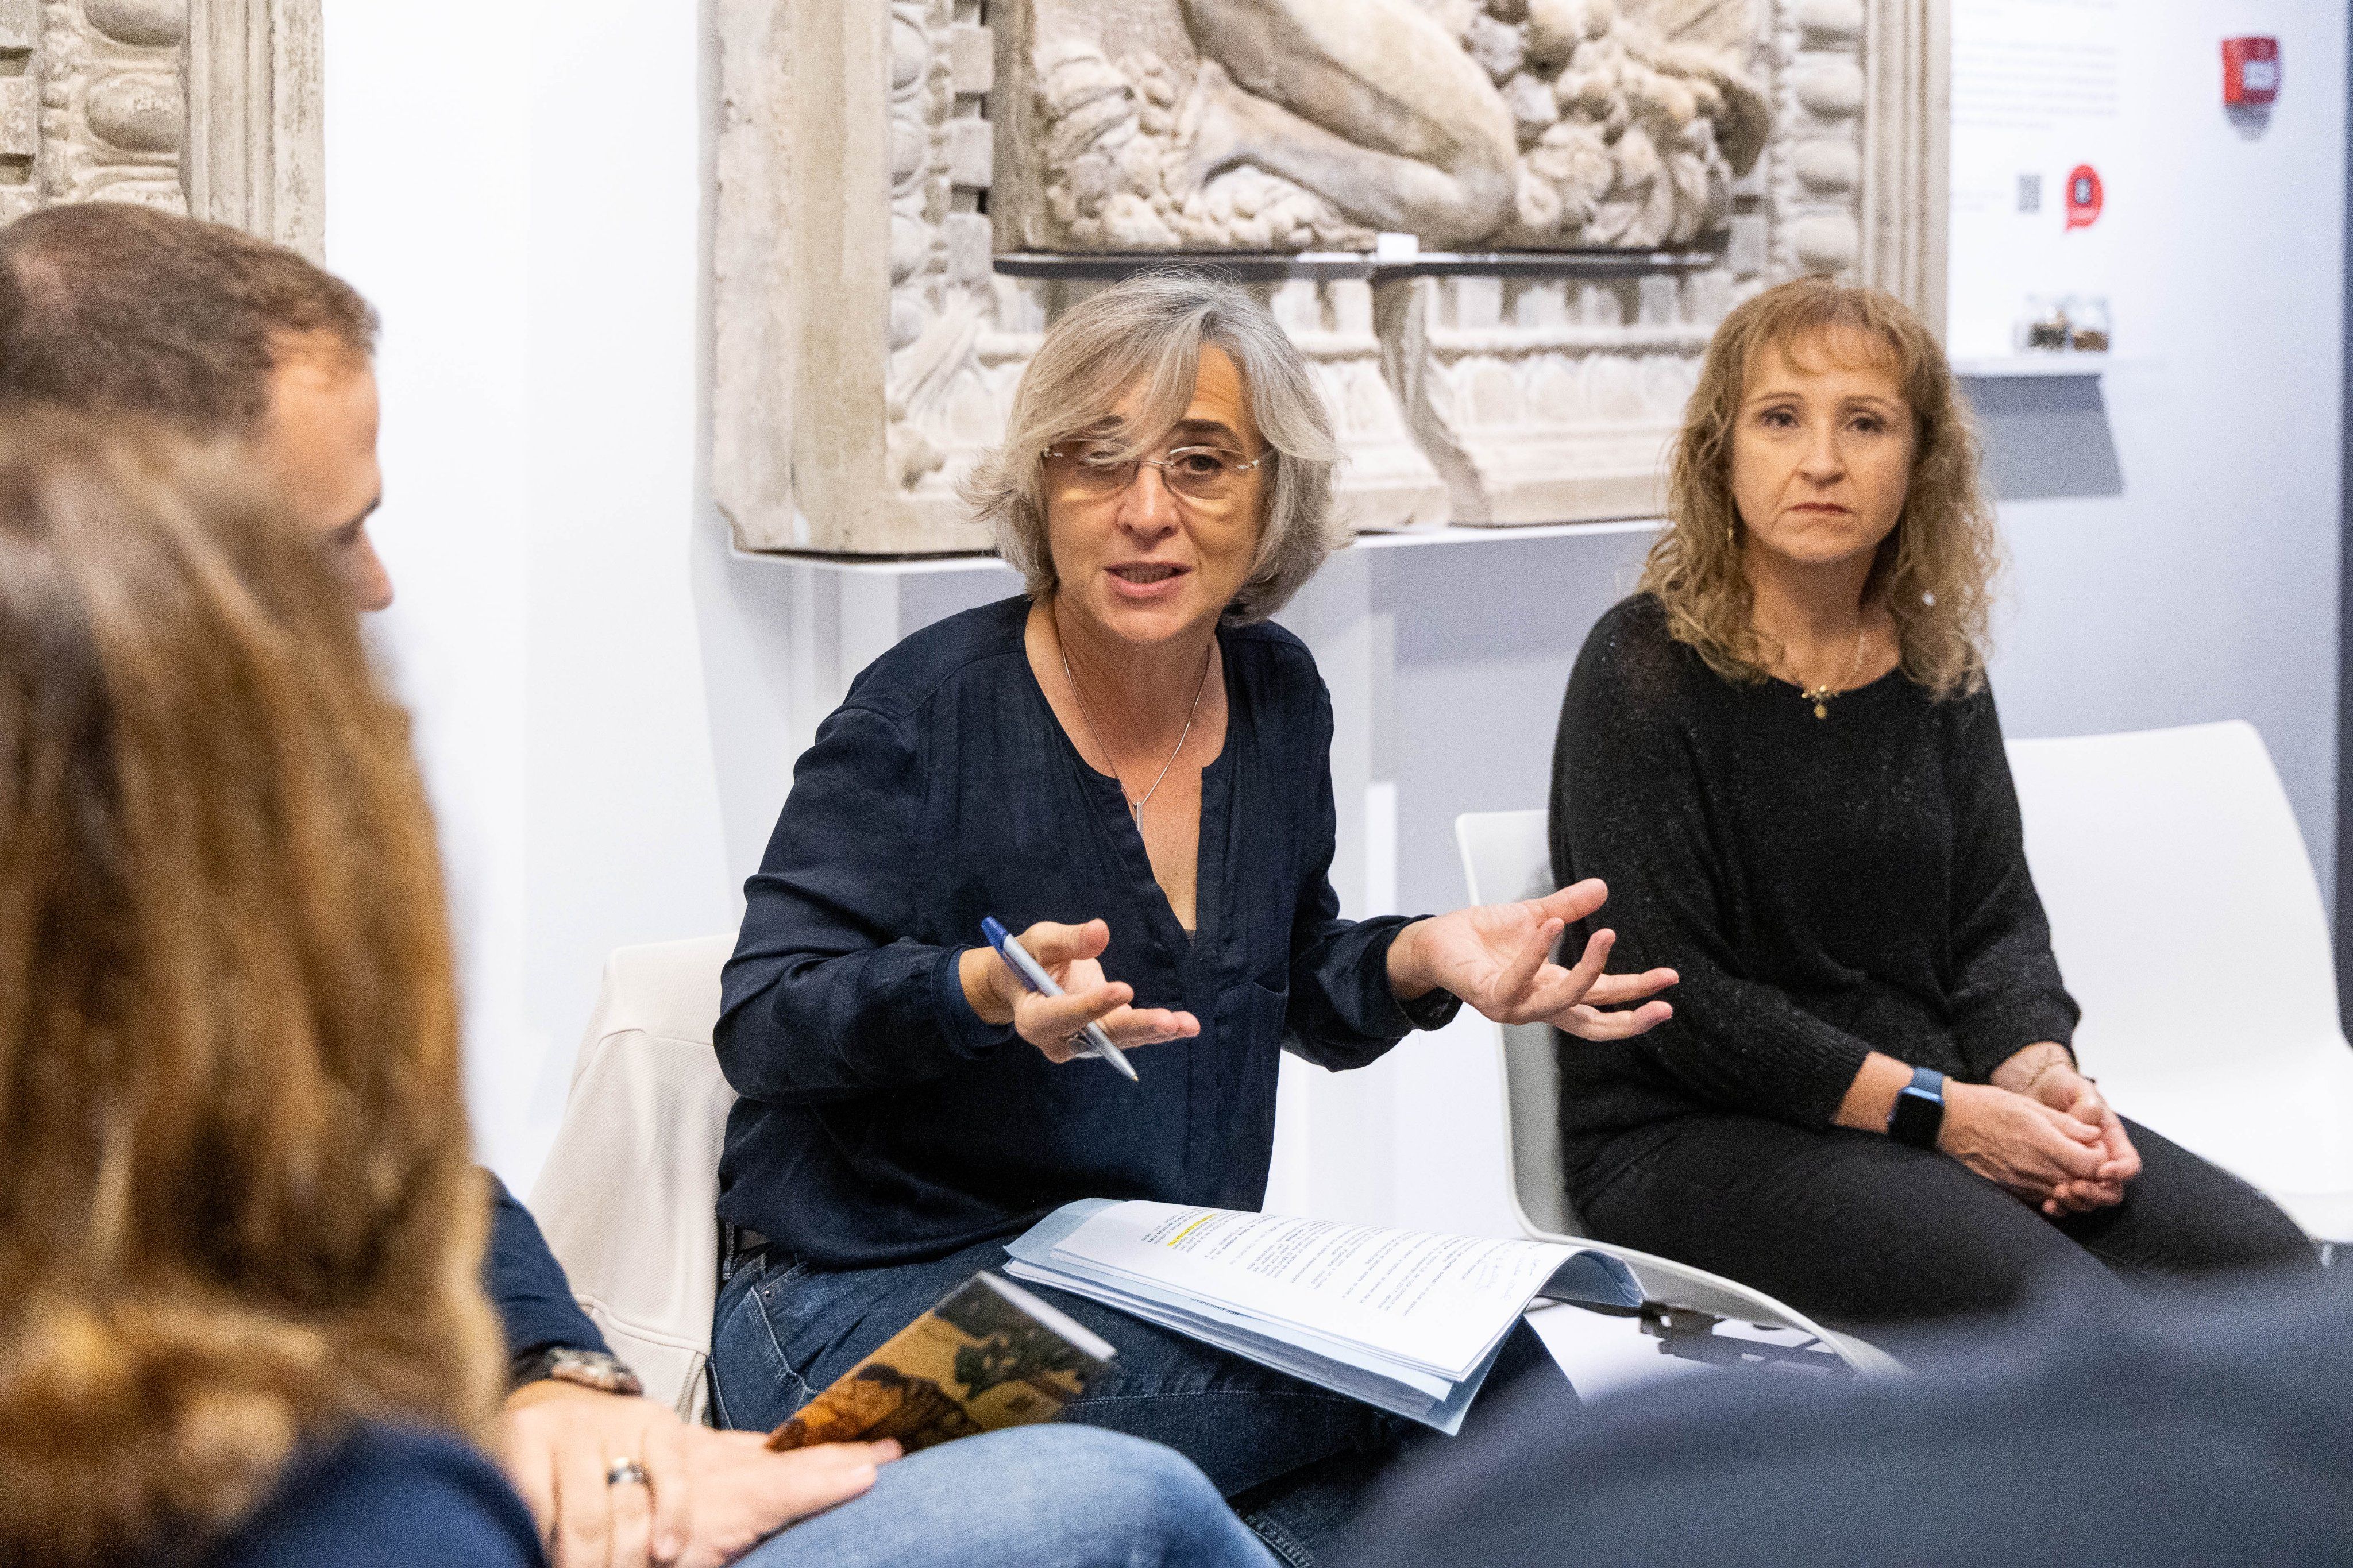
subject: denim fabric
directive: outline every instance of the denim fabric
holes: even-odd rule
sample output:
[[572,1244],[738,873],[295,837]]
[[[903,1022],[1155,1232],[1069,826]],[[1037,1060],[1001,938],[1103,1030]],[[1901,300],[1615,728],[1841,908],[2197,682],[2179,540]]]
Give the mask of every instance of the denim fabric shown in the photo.
[[917,1453],[882,1468],[874,1488],[862,1497],[791,1527],[738,1561],[738,1568],[961,1568],[1003,1564],[1009,1568],[1274,1568],[1274,1561],[1194,1466],[1168,1448],[1087,1427],[1052,1425],[984,1435]]
[[[1190,1459],[1284,1560],[1299,1568],[1330,1560],[1329,1549],[1349,1525],[1366,1489],[1405,1450],[1444,1440],[1429,1429],[1068,1293],[1040,1289],[1039,1294],[1115,1345],[1115,1370],[1066,1413],[1066,1420],[1153,1439]],[[715,1316],[712,1363],[718,1419],[732,1428],[771,1428],[978,1269],[1002,1269],[1008,1259],[1002,1244],[988,1241],[927,1263],[860,1270],[823,1270],[769,1250],[738,1259],[720,1291]],[[1517,1328],[1489,1381],[1493,1388],[1529,1373],[1567,1388],[1532,1331]]]

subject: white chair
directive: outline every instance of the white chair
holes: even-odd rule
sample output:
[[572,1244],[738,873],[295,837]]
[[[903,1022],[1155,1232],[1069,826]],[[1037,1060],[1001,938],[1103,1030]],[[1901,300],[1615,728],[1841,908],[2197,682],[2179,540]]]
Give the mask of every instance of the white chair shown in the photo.
[[2282,784],[2254,728],[2236,721],[2149,731],[2011,742],[2009,751],[2024,822],[2027,857],[2048,916],[2063,978],[2084,1013],[2073,1040],[2081,1061],[2121,1111],[2248,1181],[2281,1205],[2317,1243],[2353,1242],[2353,1057],[2341,1028],[2329,933],[2318,887]]
[[[1714,1334],[1717,1323],[1745,1322],[1770,1330],[1791,1330],[1816,1341],[1859,1374],[1883,1375],[1903,1371],[1893,1357],[1852,1335],[1832,1331],[1775,1299],[1725,1278],[1650,1254],[1584,1238],[1565,1189],[1557,1121],[1560,1089],[1550,1026],[1497,1026],[1505,1103],[1504,1131],[1514,1211],[1527,1236],[1544,1241],[1577,1241],[1625,1260],[1645,1290],[1645,1321],[1671,1353],[1715,1362],[1756,1359],[1748,1342]],[[1473,905],[1543,897],[1555,889],[1544,810],[1466,814],[1456,818],[1456,835]]]
[[717,1176],[727,1114],[735,1099],[716,1061],[712,1037],[720,1008],[720,972],[736,940],[730,934],[617,949],[607,958],[597,1004],[579,1050],[561,1128],[531,1198],[531,1206],[581,1304],[654,1398],[672,1405],[686,1420],[704,1420],[717,1272]]

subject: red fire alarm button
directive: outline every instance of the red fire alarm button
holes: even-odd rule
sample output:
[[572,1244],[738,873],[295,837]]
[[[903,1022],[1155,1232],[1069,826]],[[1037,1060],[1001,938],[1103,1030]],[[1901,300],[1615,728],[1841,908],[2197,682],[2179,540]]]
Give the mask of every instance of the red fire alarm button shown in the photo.
[[2221,45],[2224,71],[2224,102],[2231,107],[2267,106],[2275,100],[2281,82],[2280,49],[2277,38],[2269,37],[2248,37],[2225,39]]

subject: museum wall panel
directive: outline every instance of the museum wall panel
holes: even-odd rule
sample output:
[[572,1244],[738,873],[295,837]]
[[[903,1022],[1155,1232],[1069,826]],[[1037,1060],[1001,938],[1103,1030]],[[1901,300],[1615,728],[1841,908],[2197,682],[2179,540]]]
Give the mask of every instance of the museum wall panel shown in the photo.
[[921,554],[987,548],[955,500],[956,479],[999,432],[1020,369],[1055,313],[1121,272],[1159,263],[1217,264],[1258,287],[1319,368],[1353,460],[1340,480],[1345,515],[1358,528],[1540,523],[1641,515],[1660,505],[1660,458],[1714,325],[1736,300],[1774,279],[1812,270],[1883,282],[1940,314],[1943,0],[717,0],[722,108],[714,266],[718,332],[713,470],[719,501],[744,548],[846,554]]
[[[986,561],[823,563],[736,550],[716,503],[715,363],[740,341],[718,324],[720,177],[734,149],[717,8],[659,0],[328,0],[330,258],[385,310],[386,510],[375,531],[402,594],[373,632],[413,702],[447,845],[464,962],[476,1119],[490,1161],[526,1186],[556,1113],[604,954],[611,946],[725,928],[811,731],[863,660],[902,633],[1013,585]],[[2139,360],[2104,383],[2123,493],[2002,505],[2012,563],[1994,680],[2010,733],[2040,736],[2243,715],[2262,728],[2316,854],[2328,845],[2337,510],[2335,350],[2343,248],[2345,13],[2339,0],[2249,0],[2245,25],[2278,32],[2292,62],[2290,91],[2260,140],[2207,111],[2215,93],[2211,7],[2197,0],[2124,0],[2125,132],[2142,174],[2118,184],[2118,321]],[[1456,812],[1539,805],[1561,685],[1597,607],[1630,590],[1639,535],[1505,531],[1360,552],[1390,562],[1302,608],[1339,704],[1369,727],[1345,747],[1361,895],[1421,910],[1460,900],[1450,826]],[[1313,1079],[1333,1096],[1284,1107],[1285,1172],[1372,1171],[1375,1215],[1477,1227],[1496,1207],[1491,1042],[1473,1025],[1412,1039],[1370,1071]],[[1428,1158],[1376,1160],[1377,1130],[1409,1113],[1443,1130]],[[1315,311],[1335,333],[1364,327],[1360,307],[1320,290]],[[1857,179],[1873,180],[1874,143],[1857,136]]]
[[52,204],[98,200],[132,201],[227,222],[317,256],[322,243],[322,93],[319,0],[0,0],[0,223]]

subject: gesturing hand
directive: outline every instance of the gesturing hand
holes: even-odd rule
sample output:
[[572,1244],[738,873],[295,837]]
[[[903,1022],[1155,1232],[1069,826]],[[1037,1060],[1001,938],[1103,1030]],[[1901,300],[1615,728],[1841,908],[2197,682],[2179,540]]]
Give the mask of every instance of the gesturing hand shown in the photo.
[[[871,1486],[877,1466],[897,1457],[896,1444],[844,1446],[767,1454],[763,1434],[721,1433],[686,1424],[656,1402],[550,1379],[529,1384],[508,1395],[491,1437],[501,1466],[531,1510],[554,1568],[647,1568],[653,1564],[718,1568],[786,1524],[860,1494]],[[620,1459],[635,1460],[648,1479],[613,1485],[607,1472]]]
[[1672,969],[1659,968],[1635,975],[1607,975],[1602,969],[1615,939],[1611,931],[1595,931],[1573,969],[1550,963],[1550,954],[1567,923],[1588,916],[1605,902],[1608,890],[1599,879],[1588,879],[1538,900],[1469,908],[1408,925],[1389,949],[1388,972],[1396,994],[1408,1001],[1441,987],[1493,1021],[1509,1024],[1544,1021],[1588,1040],[1624,1038],[1643,1033],[1672,1016],[1669,1005],[1652,1000],[1631,1011],[1604,1012],[1599,1009],[1646,999],[1679,979]]
[[1967,1084],[1947,1079],[1938,1147],[1962,1163],[2052,1215],[2097,1205],[2078,1197],[2078,1184],[2098,1183],[2107,1156],[2099,1127],[2029,1096],[1990,1085]]
[[1088,1023],[1099,1023],[1115,1044],[1123,1048],[1198,1036],[1199,1023],[1189,1012],[1133,1008],[1134,988],[1124,982],[1107,982],[1098,960],[1110,941],[1108,925],[1099,918],[1076,926],[1041,921],[1019,934],[1018,941],[1066,993],[1059,998],[1030,992],[993,948],[967,949],[959,959],[959,977],[976,1015],[990,1024],[1012,1024],[1019,1035],[1056,1063],[1069,1062],[1084,1045],[1076,1037]]

